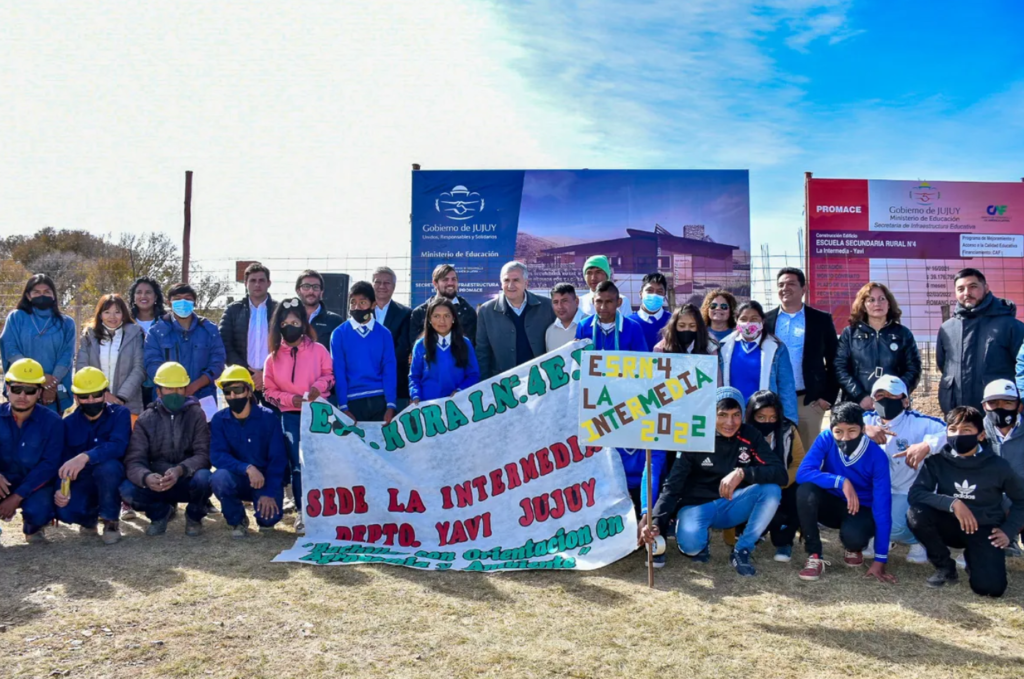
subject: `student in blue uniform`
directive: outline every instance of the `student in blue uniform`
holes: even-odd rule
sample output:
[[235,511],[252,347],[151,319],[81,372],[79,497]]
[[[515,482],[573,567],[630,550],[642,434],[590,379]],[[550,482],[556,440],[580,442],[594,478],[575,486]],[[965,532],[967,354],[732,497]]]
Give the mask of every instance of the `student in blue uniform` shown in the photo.
[[412,363],[408,378],[410,398],[414,404],[422,400],[429,400],[451,397],[455,392],[469,388],[479,381],[480,373],[473,345],[463,334],[454,304],[448,299],[438,296],[431,300],[427,308],[427,322],[425,335],[416,341],[412,354]]
[[648,348],[652,349],[662,339],[661,332],[668,322],[671,315],[666,307],[667,279],[662,273],[654,272],[646,275],[643,279],[641,294],[641,304],[639,310],[629,317],[641,325]]
[[595,314],[586,318],[577,326],[576,339],[591,339],[594,344],[594,350],[623,351],[638,351],[645,352],[649,350],[642,328],[636,321],[626,317],[619,311],[623,301],[615,284],[607,280],[598,284],[594,297]]
[[119,519],[121,504],[119,488],[125,477],[123,461],[131,435],[131,412],[127,407],[105,402],[110,383],[102,371],[92,366],[79,370],[74,376],[71,389],[77,404],[76,410],[64,419],[64,447],[58,479],[69,480],[69,497],[59,489],[54,494],[57,518],[64,523],[80,525],[82,533],[97,534],[98,522],[102,520],[104,528],[102,539],[106,545],[116,544],[120,540]]
[[0,520],[11,520],[18,508],[22,511],[23,531],[29,544],[45,541],[44,528],[54,517],[53,491],[63,445],[63,429],[59,415],[42,404],[41,399],[47,377],[41,364],[32,359],[20,359],[12,363],[5,373],[9,402],[0,405]]
[[390,423],[396,413],[397,393],[396,383],[397,363],[393,339],[386,327],[374,321],[375,294],[371,283],[360,281],[352,286],[349,296],[350,308],[350,319],[336,328],[331,336],[331,348],[339,409],[357,422],[366,421]]
[[212,476],[212,488],[220,503],[225,520],[232,529],[232,538],[246,538],[250,523],[242,501],[252,501],[260,531],[269,531],[282,517],[284,478],[288,459],[283,431],[276,413],[256,402],[252,375],[246,367],[235,365],[227,367],[217,383],[223,394],[228,407],[216,413],[210,421],[210,459],[216,470]]

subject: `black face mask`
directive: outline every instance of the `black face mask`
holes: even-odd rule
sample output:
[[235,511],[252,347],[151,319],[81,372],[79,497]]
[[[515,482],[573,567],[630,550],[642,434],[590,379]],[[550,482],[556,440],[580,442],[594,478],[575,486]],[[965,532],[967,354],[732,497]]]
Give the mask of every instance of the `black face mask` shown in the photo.
[[1014,425],[1016,421],[1018,413],[1017,409],[997,408],[986,412],[986,419],[997,428],[1002,427],[1009,427]]
[[373,312],[369,309],[351,309],[350,312],[351,317],[355,319],[357,323],[362,324],[367,322],[370,318]]
[[863,434],[859,434],[855,439],[842,441],[836,440],[836,444],[841,452],[848,457],[854,454],[859,446],[863,438]]
[[289,344],[298,341],[304,333],[302,327],[288,324],[282,326],[281,331],[282,338]]
[[55,304],[55,298],[48,296],[41,296],[30,299],[30,303],[33,308],[40,310],[47,310],[53,308]]
[[905,409],[902,398],[884,398],[875,400],[874,408],[877,414],[884,420],[892,420],[899,416]]
[[959,455],[963,455],[972,451],[978,444],[978,434],[960,434],[947,436],[947,440],[951,448]]
[[87,417],[91,419],[99,415],[104,409],[106,405],[102,400],[101,402],[87,403],[79,403],[78,407],[83,413]]
[[245,397],[228,399],[225,399],[228,406],[232,413],[239,414],[244,410],[249,402],[248,396]]
[[766,437],[775,432],[780,423],[774,422],[761,422],[755,421],[751,423],[753,427],[759,431],[762,435]]
[[678,336],[680,344],[683,349],[687,349],[695,340],[697,336],[697,331],[678,331]]

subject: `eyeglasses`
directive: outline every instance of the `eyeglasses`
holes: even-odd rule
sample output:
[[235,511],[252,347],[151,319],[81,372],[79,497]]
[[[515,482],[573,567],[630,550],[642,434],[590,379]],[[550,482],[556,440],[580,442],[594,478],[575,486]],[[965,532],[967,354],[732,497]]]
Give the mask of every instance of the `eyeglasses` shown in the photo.
[[304,292],[308,292],[312,291],[317,292],[321,291],[323,289],[321,285],[317,284],[301,284],[298,289]]
[[35,395],[39,392],[40,388],[36,386],[31,386],[13,385],[8,388],[13,394],[22,395],[28,395],[30,396]]
[[243,395],[247,393],[248,389],[247,385],[227,385],[222,388],[224,395]]
[[288,309],[295,308],[299,306],[301,302],[296,298],[292,298],[285,300],[281,303],[283,308]]
[[98,392],[87,394],[79,394],[78,397],[81,400],[91,400],[105,397],[105,391]]
[[728,311],[730,307],[727,303],[714,303],[714,302],[709,305],[709,309],[714,310],[719,309],[723,310]]

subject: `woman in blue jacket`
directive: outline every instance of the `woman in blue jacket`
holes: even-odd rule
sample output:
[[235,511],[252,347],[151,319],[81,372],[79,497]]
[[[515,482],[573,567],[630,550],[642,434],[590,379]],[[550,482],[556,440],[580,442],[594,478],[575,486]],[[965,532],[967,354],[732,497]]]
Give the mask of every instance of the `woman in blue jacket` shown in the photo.
[[747,401],[755,392],[767,389],[778,395],[782,403],[784,417],[796,425],[798,420],[796,387],[790,358],[786,346],[773,335],[763,331],[764,311],[757,301],[741,303],[737,311],[737,329],[721,343],[719,353],[721,359],[723,384],[738,389]]
[[438,296],[428,306],[426,314],[428,320],[424,336],[417,340],[412,353],[412,361],[409,376],[410,399],[415,404],[422,400],[430,400],[449,397],[458,391],[471,387],[479,381],[480,373],[473,345],[463,334],[454,305],[445,298]]
[[42,365],[46,379],[40,403],[61,415],[73,402],[70,391],[76,340],[76,327],[73,319],[62,314],[59,308],[56,285],[47,274],[35,274],[27,281],[17,308],[8,315],[0,339],[3,371],[7,371],[13,363],[23,358],[30,358]]

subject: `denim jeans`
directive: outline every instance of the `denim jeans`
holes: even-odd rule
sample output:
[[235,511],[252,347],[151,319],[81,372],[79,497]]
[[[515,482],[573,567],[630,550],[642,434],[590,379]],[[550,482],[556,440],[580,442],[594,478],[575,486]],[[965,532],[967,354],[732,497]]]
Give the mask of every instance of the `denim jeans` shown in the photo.
[[907,525],[907,515],[909,507],[908,495],[892,494],[892,520],[891,541],[909,545],[919,544],[917,539]]
[[781,488],[774,484],[758,484],[736,489],[731,500],[721,498],[699,505],[685,507],[677,513],[676,536],[679,549],[689,556],[697,555],[708,543],[708,529],[727,529],[746,523],[746,527],[736,543],[736,550],[754,550],[757,541],[767,528],[775,514],[781,499]]
[[[279,522],[282,516],[283,488],[269,489],[265,485],[259,489],[253,489],[251,485],[247,474],[239,474],[223,469],[217,469],[212,476],[212,487],[221,505],[221,510],[228,525],[233,526],[241,524],[245,515],[244,501],[252,501],[256,512],[256,521],[258,525],[267,527],[272,526]],[[268,496],[276,500],[278,511],[269,519],[264,519],[258,512],[259,497]],[[266,470],[260,470],[264,475]]]
[[173,505],[187,501],[186,516],[194,521],[199,521],[207,515],[206,504],[211,496],[211,473],[209,469],[203,469],[195,472],[191,478],[181,477],[171,489],[161,492],[137,486],[127,479],[120,486],[121,497],[135,510],[144,512],[151,521],[157,521],[166,518],[171,511]]
[[281,420],[289,462],[291,476],[292,492],[297,510],[301,514],[303,504],[301,474],[300,446],[301,428],[301,414],[297,412],[282,412]]
[[62,523],[77,524],[84,527],[94,527],[99,519],[118,522],[121,504],[120,485],[125,479],[124,466],[120,460],[108,460],[99,464],[86,466],[70,486],[71,492],[68,504],[64,507],[56,507],[56,516]]

